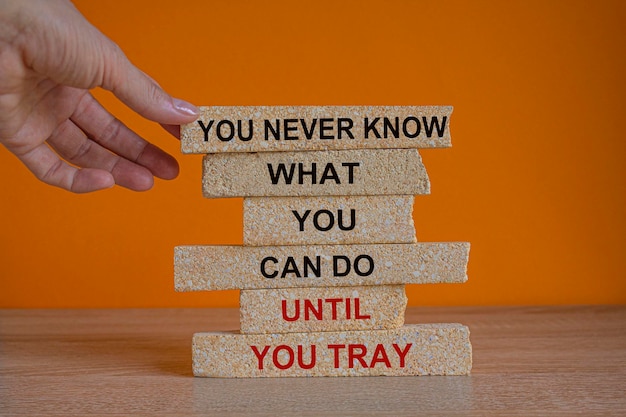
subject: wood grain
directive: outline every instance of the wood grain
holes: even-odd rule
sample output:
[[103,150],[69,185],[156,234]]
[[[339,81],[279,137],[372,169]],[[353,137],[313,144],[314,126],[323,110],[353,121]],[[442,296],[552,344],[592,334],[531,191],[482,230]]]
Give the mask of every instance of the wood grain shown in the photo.
[[474,350],[474,368],[470,377],[279,378],[275,379],[203,379],[191,377],[191,335],[197,331],[234,329],[238,327],[238,309],[54,310],[0,310],[0,416],[162,415],[167,416],[227,415],[293,415],[306,416],[329,415],[433,415],[450,416],[521,415],[525,416],[568,415],[626,415],[626,306],[579,306],[574,307],[493,308],[408,308],[406,323],[459,322],[469,326]]

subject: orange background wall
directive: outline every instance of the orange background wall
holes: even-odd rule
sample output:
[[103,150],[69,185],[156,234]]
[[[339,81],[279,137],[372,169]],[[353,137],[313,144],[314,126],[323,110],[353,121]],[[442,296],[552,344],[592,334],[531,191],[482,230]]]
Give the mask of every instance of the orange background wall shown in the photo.
[[[173,94],[200,105],[453,105],[451,149],[423,150],[422,155],[431,179],[432,195],[416,197],[414,216],[420,241],[471,241],[468,284],[408,286],[410,305],[475,305],[601,303],[626,303],[626,163],[626,47],[626,3],[621,1],[315,1],[311,2],[193,1],[79,1],[75,4],[92,22],[123,48],[131,60]],[[40,184],[9,152],[0,148],[0,307],[237,306],[236,291],[205,293],[175,293],[173,289],[173,247],[180,244],[240,244],[242,240],[242,199],[206,200],[200,193],[201,156],[181,156],[176,142],[157,126],[131,113],[110,94],[98,91],[97,97],[132,128],[179,158],[182,174],[173,182],[158,181],[153,191],[138,194],[119,188],[88,195],[75,195]]]

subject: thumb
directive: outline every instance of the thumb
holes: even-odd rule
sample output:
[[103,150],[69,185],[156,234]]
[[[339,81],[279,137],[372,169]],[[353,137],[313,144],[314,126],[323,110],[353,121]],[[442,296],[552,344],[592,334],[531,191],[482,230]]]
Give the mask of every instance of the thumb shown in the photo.
[[133,110],[147,119],[163,124],[176,125],[193,122],[199,115],[198,109],[193,105],[183,100],[171,97],[152,79],[132,64],[118,46],[109,41],[108,56],[104,57],[106,64],[103,74],[101,87],[110,91]]
[[199,114],[198,109],[185,101],[173,98],[168,94],[153,80],[132,64],[117,45],[87,21],[79,11],[68,1],[44,1],[35,5],[26,1],[23,6],[26,10],[22,14],[27,16],[21,26],[35,29],[26,31],[29,42],[25,42],[24,51],[25,61],[40,74],[48,76],[58,83],[75,87],[89,89],[99,86],[112,92],[130,108],[146,118],[160,123],[174,125],[192,122]]

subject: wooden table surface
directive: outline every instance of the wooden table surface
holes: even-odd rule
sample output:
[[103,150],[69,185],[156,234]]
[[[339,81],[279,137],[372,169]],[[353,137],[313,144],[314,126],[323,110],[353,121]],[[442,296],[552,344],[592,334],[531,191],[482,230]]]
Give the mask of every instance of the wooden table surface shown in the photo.
[[408,308],[406,323],[459,322],[469,325],[474,349],[474,368],[470,377],[285,378],[267,379],[200,379],[191,376],[190,344],[193,331],[238,329],[238,309],[46,310],[0,310],[0,416],[19,416],[160,415],[164,416],[231,415],[277,415],[316,416],[321,415],[396,416],[407,415],[476,416],[499,415],[536,416],[569,415],[626,415],[626,306],[579,306],[575,307],[491,308]]

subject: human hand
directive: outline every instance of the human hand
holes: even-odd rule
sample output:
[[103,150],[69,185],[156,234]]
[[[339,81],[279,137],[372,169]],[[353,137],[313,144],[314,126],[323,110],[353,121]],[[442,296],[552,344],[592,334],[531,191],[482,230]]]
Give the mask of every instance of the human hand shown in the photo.
[[178,164],[173,157],[141,138],[113,116],[90,94],[89,90],[99,86],[108,90],[141,116],[161,124],[171,133],[178,137],[178,125],[191,122],[197,117],[198,111],[193,105],[169,96],[150,78],[130,63],[121,50],[87,21],[68,0],[0,0],[0,142],[13,153],[43,182],[79,193],[109,188],[116,184],[138,191],[151,189],[155,177],[172,180],[178,173]]

